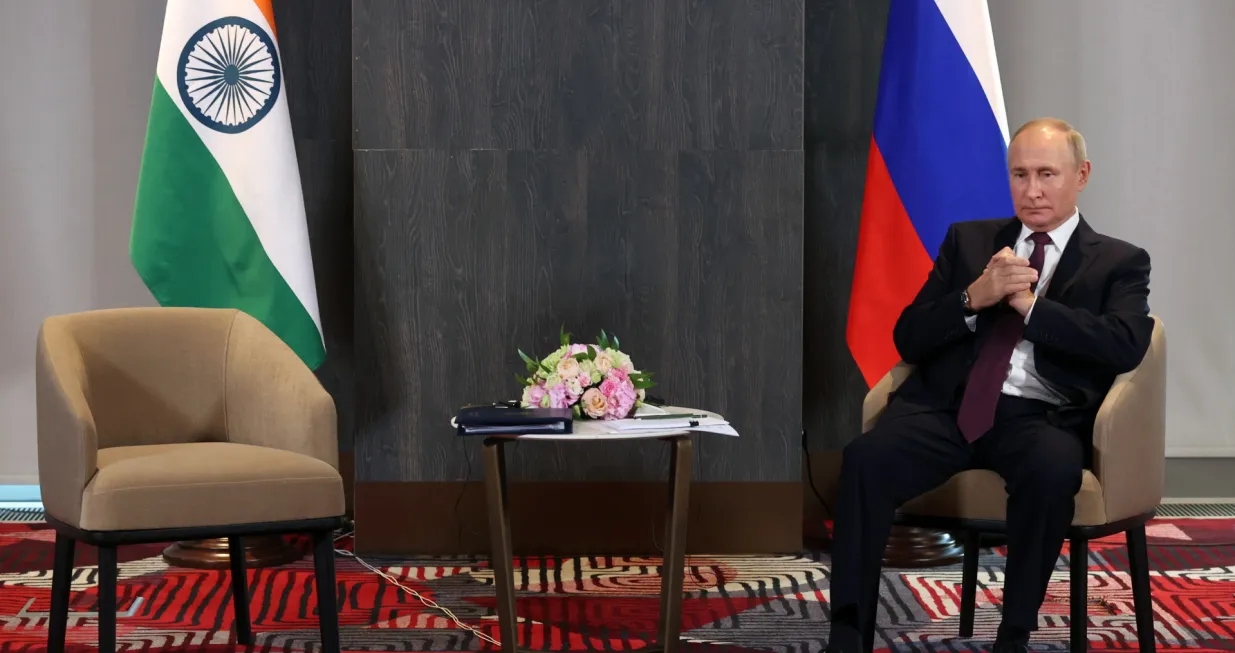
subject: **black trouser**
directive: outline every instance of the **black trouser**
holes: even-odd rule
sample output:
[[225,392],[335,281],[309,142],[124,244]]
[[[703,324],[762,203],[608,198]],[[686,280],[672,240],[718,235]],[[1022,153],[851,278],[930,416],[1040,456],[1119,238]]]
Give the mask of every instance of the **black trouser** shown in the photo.
[[1004,478],[1009,497],[1007,507],[1007,556],[1003,608],[1003,625],[1031,631],[1036,629],[1037,614],[1074,513],[1074,496],[1080,490],[1084,450],[1079,437],[1048,422],[1049,404],[1005,395],[1000,399],[993,428],[973,443],[968,443],[957,428],[955,411],[932,411],[901,400],[892,401],[873,429],[859,436],[845,448],[835,514],[832,557],[831,600],[835,616],[838,610],[856,616],[859,631],[876,615],[868,614],[877,590],[882,557],[897,507],[945,482],[956,473],[975,468],[994,470]]

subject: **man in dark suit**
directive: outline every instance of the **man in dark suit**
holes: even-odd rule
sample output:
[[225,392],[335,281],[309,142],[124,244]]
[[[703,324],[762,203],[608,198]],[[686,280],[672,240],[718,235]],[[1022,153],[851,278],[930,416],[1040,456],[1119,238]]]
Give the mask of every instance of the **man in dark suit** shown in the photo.
[[1021,127],[1010,142],[1008,160],[1016,218],[962,222],[951,225],[926,282],[894,326],[894,342],[904,361],[917,367],[891,398],[877,425],[845,448],[835,516],[831,581],[832,631],[829,652],[860,652],[862,629],[870,619],[883,555],[895,509],[967,468],[988,468],[1002,475],[1008,491],[1008,548],[1002,619],[993,649],[997,653],[1025,651],[1074,510],[1074,501],[1088,460],[1094,417],[1115,376],[1138,366],[1148,349],[1153,326],[1148,309],[1150,258],[1144,249],[1095,232],[1080,215],[1076,201],[1091,172],[1082,136],[1064,121],[1040,118]]

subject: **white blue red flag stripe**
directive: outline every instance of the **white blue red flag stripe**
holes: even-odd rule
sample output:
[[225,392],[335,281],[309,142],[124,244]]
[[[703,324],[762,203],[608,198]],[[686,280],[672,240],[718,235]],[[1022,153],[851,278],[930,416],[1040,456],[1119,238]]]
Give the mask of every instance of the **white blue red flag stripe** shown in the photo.
[[904,307],[910,303],[930,271],[950,223],[965,220],[1013,216],[1007,165],[1008,128],[986,0],[891,0],[883,52],[847,331],[848,345],[868,384],[873,386],[900,358],[892,342],[893,325]]

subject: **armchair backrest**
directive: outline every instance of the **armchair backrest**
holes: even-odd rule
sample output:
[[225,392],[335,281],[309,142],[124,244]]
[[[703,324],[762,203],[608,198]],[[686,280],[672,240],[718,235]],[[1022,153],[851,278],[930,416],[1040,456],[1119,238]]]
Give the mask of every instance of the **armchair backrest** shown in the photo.
[[1157,507],[1163,498],[1166,436],[1166,389],[1167,345],[1163,322],[1154,315],[1154,328],[1149,349],[1136,369],[1117,376],[1096,415],[1093,436],[1093,470],[1103,488],[1107,521],[1115,521],[1142,514]]
[[41,389],[75,394],[80,391],[79,402],[93,422],[98,448],[119,446],[224,440],[225,436],[225,387],[229,333],[239,313],[235,310],[187,308],[119,308],[54,316],[45,320],[39,333],[37,353]]

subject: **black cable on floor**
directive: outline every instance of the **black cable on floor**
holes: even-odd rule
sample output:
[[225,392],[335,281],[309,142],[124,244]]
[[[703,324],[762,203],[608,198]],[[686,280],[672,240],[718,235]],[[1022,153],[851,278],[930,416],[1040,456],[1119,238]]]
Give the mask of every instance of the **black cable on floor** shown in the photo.
[[803,453],[805,458],[809,484],[816,498],[817,498],[826,514],[828,519],[832,519],[833,516],[826,502],[817,487],[814,480],[812,467],[810,463],[810,453],[807,444],[807,431],[803,428],[801,441]]

